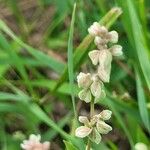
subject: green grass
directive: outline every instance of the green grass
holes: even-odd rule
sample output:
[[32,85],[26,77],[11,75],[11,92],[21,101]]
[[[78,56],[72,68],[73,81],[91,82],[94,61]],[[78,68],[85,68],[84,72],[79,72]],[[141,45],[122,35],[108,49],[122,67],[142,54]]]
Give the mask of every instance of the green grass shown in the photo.
[[[53,147],[56,144],[59,148],[63,149],[67,148],[80,150],[85,149],[85,141],[81,139],[76,138],[73,133],[75,125],[74,120],[76,113],[80,114],[83,111],[88,113],[89,109],[85,103],[80,102],[77,96],[79,90],[76,83],[76,75],[81,71],[87,72],[87,70],[91,72],[96,68],[91,68],[91,63],[88,57],[88,52],[95,48],[93,44],[93,38],[88,34],[87,29],[94,21],[98,21],[111,30],[117,30],[119,34],[119,44],[123,45],[124,56],[120,58],[115,58],[112,65],[112,71],[110,83],[106,85],[107,97],[99,102],[96,108],[99,112],[103,108],[112,110],[113,114],[111,123],[113,130],[108,137],[102,138],[100,145],[93,145],[94,150],[104,149],[105,150],[119,150],[121,146],[117,139],[118,139],[130,149],[134,149],[135,143],[142,142],[150,146],[150,107],[147,106],[150,104],[150,17],[150,4],[149,0],[93,0],[85,0],[77,1],[75,6],[73,0],[66,0],[62,1],[58,0],[40,0],[31,4],[30,6],[26,4],[20,5],[18,0],[14,1],[8,0],[0,0],[0,8],[4,5],[5,10],[0,21],[0,136],[0,149],[5,150],[19,150],[22,140],[21,136],[17,138],[14,136],[17,130],[27,137],[32,133],[41,134],[43,140],[51,141]],[[128,92],[129,96],[123,96]]]

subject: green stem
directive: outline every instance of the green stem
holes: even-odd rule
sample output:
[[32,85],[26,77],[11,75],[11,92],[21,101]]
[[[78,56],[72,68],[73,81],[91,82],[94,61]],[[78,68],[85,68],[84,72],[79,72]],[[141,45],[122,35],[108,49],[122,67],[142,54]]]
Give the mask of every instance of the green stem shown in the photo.
[[[90,117],[91,119],[94,115],[94,98],[93,96],[90,104]],[[91,141],[92,140],[88,139],[87,148],[86,150],[90,150],[91,146]]]

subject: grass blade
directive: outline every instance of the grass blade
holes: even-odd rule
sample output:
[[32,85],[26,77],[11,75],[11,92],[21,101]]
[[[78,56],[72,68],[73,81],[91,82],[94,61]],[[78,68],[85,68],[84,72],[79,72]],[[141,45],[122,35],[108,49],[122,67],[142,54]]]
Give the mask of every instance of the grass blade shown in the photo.
[[76,4],[75,2],[72,15],[71,24],[69,35],[68,46],[68,68],[69,80],[71,92],[71,96],[73,108],[75,117],[77,120],[77,115],[75,105],[75,100],[74,85],[74,74],[73,70],[74,72],[73,63],[73,36],[74,30],[75,14],[76,8]]

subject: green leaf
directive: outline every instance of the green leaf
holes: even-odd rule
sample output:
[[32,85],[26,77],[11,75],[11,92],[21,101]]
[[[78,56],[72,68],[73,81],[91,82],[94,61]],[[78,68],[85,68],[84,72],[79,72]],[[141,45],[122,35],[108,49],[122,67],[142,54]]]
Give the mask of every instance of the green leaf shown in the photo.
[[148,112],[146,103],[146,99],[142,85],[142,84],[139,73],[136,69],[136,85],[137,83],[136,87],[137,85],[137,90],[138,104],[141,117],[143,122],[145,126],[149,132],[150,134],[150,122]]
[[74,4],[74,8],[73,10],[71,24],[69,36],[68,45],[68,68],[69,80],[71,91],[71,96],[73,108],[75,117],[77,120],[77,116],[75,104],[75,100],[74,85],[74,74],[73,70],[74,72],[73,61],[73,37],[74,29],[75,15],[76,7],[76,3]]
[[73,144],[69,142],[64,140],[65,146],[66,146],[66,150],[78,150]]

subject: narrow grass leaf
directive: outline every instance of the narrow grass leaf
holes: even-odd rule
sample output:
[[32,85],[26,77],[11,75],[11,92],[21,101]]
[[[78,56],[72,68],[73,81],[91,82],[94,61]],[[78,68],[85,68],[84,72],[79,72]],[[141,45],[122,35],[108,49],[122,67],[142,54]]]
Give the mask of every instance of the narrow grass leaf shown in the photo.
[[69,34],[68,47],[68,68],[69,80],[71,91],[71,96],[73,108],[75,117],[77,120],[77,115],[75,105],[75,101],[74,86],[74,75],[73,60],[73,38],[74,28],[75,16],[76,6],[76,2],[74,5],[72,16],[70,30]]

